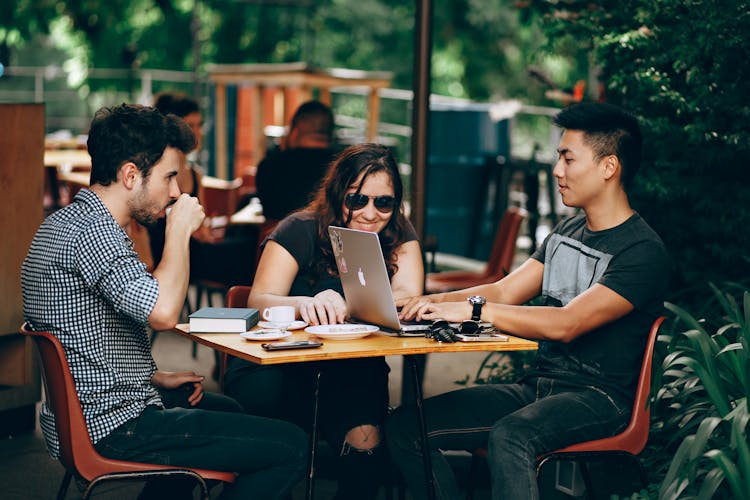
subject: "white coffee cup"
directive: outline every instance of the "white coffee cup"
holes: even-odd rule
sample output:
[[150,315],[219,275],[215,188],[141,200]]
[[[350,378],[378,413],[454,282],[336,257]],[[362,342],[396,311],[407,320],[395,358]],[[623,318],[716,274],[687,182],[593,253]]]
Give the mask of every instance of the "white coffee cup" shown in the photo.
[[281,325],[288,326],[295,320],[295,308],[292,306],[274,306],[263,309],[262,317],[266,320],[281,326]]

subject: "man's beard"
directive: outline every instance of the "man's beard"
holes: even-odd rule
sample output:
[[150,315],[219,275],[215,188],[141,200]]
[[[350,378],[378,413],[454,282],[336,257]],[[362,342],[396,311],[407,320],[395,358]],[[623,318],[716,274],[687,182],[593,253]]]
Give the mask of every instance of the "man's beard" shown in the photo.
[[133,219],[140,224],[147,227],[154,227],[162,217],[155,216],[147,210],[142,208],[136,208],[132,213]]
[[161,210],[157,210],[155,204],[149,202],[145,189],[144,188],[139,194],[134,201],[130,202],[131,215],[140,225],[151,227],[157,224],[158,220],[162,218],[157,214],[161,212]]

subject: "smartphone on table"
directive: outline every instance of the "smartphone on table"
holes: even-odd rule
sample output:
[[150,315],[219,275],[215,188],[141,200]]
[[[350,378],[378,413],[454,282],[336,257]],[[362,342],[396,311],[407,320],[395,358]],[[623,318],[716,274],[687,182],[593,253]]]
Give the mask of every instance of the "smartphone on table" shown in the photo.
[[315,348],[319,347],[323,345],[323,343],[315,340],[304,340],[300,341],[289,341],[265,343],[261,344],[262,348],[268,351],[287,350],[292,349],[296,349]]
[[459,333],[454,335],[458,341],[465,342],[479,342],[484,341],[497,342],[508,341],[508,336],[503,334],[498,333],[482,332],[484,333],[467,334],[463,334]]

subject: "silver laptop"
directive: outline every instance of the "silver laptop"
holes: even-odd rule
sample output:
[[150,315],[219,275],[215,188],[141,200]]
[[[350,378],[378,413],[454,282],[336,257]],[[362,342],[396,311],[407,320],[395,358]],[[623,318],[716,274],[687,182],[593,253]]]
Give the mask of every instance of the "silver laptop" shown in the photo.
[[423,336],[432,322],[403,322],[399,320],[385,263],[377,233],[369,232],[334,226],[329,226],[328,230],[350,317],[355,321],[377,325],[384,332],[398,335]]

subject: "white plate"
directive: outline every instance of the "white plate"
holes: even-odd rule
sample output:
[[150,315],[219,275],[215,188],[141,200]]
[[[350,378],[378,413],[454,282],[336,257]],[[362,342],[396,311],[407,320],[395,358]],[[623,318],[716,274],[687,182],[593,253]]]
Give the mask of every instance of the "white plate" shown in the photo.
[[[295,330],[303,328],[309,324],[304,321],[300,320],[296,320],[290,324],[287,328],[289,330]],[[279,329],[279,325],[276,323],[268,321],[259,321],[258,324],[261,328]]]
[[361,324],[341,324],[337,325],[326,325],[310,326],[304,329],[307,332],[321,338],[335,340],[349,340],[362,338],[380,330],[377,326]]
[[240,333],[240,336],[248,340],[256,340],[260,341],[271,340],[276,340],[285,338],[291,336],[291,332],[287,331],[285,332],[275,329],[272,330],[257,330],[245,332]]

